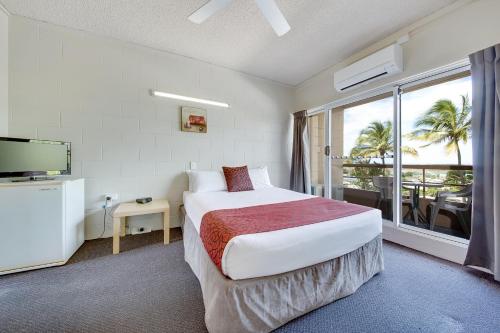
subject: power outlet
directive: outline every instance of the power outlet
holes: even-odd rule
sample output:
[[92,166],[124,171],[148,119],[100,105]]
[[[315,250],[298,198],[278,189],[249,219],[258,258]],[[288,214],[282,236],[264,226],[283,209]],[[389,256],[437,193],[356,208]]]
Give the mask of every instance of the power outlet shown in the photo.
[[117,201],[118,199],[118,194],[116,193],[105,193],[104,195],[105,207],[107,208],[112,207],[113,203],[113,201]]
[[152,229],[151,227],[135,226],[137,227],[133,227],[130,229],[130,233],[133,235],[139,234],[148,233],[152,231]]

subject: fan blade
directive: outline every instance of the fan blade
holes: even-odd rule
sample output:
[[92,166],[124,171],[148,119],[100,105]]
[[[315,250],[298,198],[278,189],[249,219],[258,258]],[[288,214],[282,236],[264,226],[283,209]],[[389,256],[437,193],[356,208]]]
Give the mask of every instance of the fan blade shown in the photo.
[[217,12],[222,9],[226,7],[232,0],[211,0],[208,2],[193,13],[187,18],[194,23],[200,24]]
[[290,29],[289,25],[285,18],[276,4],[274,0],[255,0],[257,4],[261,11],[268,21],[278,36],[281,36],[287,33]]

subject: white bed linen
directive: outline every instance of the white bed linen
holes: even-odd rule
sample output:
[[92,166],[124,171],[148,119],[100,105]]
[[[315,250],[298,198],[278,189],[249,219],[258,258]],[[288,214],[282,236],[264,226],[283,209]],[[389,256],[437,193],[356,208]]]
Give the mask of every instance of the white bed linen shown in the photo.
[[[332,259],[353,251],[373,239],[382,232],[382,225],[381,212],[375,209],[362,213],[330,221],[274,231],[261,233],[242,235],[233,238],[227,243],[222,259],[222,269],[224,274],[234,280],[273,275],[312,265]],[[273,187],[251,191],[237,192],[229,192],[225,191],[198,193],[184,192],[184,203],[186,211],[199,234],[201,221],[204,214],[212,210],[238,208],[306,199],[313,196]]]

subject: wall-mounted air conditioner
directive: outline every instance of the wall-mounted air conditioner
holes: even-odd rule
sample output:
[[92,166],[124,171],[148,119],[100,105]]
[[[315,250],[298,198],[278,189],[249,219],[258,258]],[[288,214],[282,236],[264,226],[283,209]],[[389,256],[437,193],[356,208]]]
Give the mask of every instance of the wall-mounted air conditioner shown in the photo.
[[403,58],[402,47],[398,44],[394,44],[390,46],[372,54],[334,73],[334,85],[336,90],[340,92],[355,88],[392,75],[403,72]]

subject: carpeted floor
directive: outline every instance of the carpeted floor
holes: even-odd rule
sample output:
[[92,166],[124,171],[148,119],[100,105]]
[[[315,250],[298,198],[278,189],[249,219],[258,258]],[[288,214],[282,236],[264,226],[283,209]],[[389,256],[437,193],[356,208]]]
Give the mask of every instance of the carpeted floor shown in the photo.
[[[203,319],[204,310],[198,281],[184,261],[182,242],[176,241],[165,247],[161,242],[161,232],[127,237],[122,241],[123,252],[116,256],[111,255],[111,239],[86,242],[67,265],[0,277],[0,332],[206,332]],[[484,274],[480,274],[453,264],[386,242],[384,248],[386,270],[363,286],[353,295],[333,303],[295,320],[279,329],[278,332],[500,332],[500,285]],[[180,234],[173,232],[173,239],[180,239]]]

